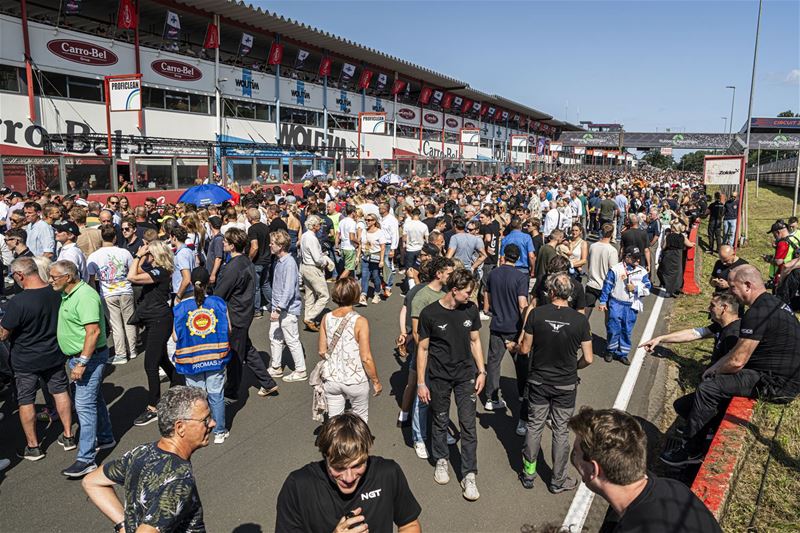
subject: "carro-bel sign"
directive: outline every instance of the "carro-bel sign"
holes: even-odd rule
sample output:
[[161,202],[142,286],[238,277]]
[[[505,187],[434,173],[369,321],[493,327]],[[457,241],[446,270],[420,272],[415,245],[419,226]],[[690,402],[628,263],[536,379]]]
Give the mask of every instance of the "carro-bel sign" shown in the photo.
[[47,48],[55,55],[71,62],[96,66],[109,66],[118,63],[118,56],[106,48],[97,45],[82,41],[69,39],[58,39],[47,42]]

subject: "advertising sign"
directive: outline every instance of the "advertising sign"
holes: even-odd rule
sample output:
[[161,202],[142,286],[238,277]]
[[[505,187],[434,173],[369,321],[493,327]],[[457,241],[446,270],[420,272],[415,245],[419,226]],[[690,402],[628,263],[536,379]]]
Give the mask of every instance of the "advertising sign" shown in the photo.
[[744,170],[744,156],[705,156],[704,161],[704,183],[707,185],[739,185],[741,181]]
[[421,109],[413,106],[398,104],[396,112],[396,116],[397,122],[401,124],[419,126]]
[[511,135],[511,144],[512,148],[528,148],[528,139],[527,135]]
[[110,111],[137,111],[141,110],[141,81],[136,75],[126,79],[117,79],[109,80],[109,101]]
[[383,135],[387,133],[386,113],[376,113],[372,112],[370,113],[359,113],[359,118],[361,125],[361,132],[367,134],[378,134]]
[[460,130],[460,140],[461,144],[468,145],[478,145],[480,142],[480,130],[476,128],[474,129],[465,129]]

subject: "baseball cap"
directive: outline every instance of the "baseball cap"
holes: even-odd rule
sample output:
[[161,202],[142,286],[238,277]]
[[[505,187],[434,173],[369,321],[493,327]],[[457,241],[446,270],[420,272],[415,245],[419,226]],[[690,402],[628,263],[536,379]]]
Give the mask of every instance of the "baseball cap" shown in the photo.
[[80,235],[80,232],[77,226],[74,222],[66,220],[62,220],[53,223],[53,227],[58,231],[63,232],[67,232],[71,233],[76,237]]
[[198,283],[198,282],[204,285],[208,284],[210,280],[210,274],[205,267],[197,267],[192,270],[191,275],[191,280],[192,284]]
[[20,192],[16,191],[14,191],[10,193],[9,197],[10,199],[17,198],[23,198],[23,196]]
[[8,187],[2,187],[4,188],[0,188],[0,194],[1,196],[5,196],[11,193],[12,192],[10,188]]
[[777,220],[771,227],[769,231],[766,233],[772,233],[783,229],[787,229],[787,226],[783,220]]

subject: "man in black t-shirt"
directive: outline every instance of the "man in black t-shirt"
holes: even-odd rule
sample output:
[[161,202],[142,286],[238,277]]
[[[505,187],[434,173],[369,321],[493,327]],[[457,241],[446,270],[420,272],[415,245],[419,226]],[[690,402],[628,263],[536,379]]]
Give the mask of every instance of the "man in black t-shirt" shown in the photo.
[[621,249],[626,250],[632,247],[635,247],[642,251],[644,260],[642,266],[647,268],[651,261],[648,234],[646,230],[640,228],[639,217],[635,214],[631,214],[628,218],[629,228],[621,233]]
[[588,489],[599,495],[610,504],[600,533],[653,532],[708,533],[721,533],[721,529],[709,510],[685,484],[675,480],[657,477],[647,472],[647,436],[637,420],[627,413],[613,409],[595,410],[585,406],[569,420],[568,427],[576,434],[570,459]]
[[324,460],[311,463],[291,473],[285,481],[278,496],[275,532],[280,533],[329,533],[335,531],[392,531],[396,525],[399,533],[417,533],[421,531],[419,520],[421,508],[410,489],[402,470],[394,461],[368,454],[374,439],[366,423],[357,415],[346,413],[330,418],[323,427],[316,442]]
[[719,247],[719,258],[715,263],[713,267],[710,282],[711,286],[715,288],[715,292],[722,292],[727,291],[729,287],[728,282],[728,277],[731,270],[742,265],[749,264],[746,260],[738,257],[734,248],[726,244]]
[[451,274],[446,285],[446,293],[441,299],[425,307],[420,314],[418,325],[419,342],[417,352],[418,395],[421,402],[429,404],[433,412],[432,435],[432,454],[436,464],[434,479],[439,484],[449,483],[448,463],[449,451],[446,438],[449,421],[450,396],[454,393],[461,430],[462,481],[463,495],[467,500],[473,501],[480,498],[476,483],[477,464],[476,399],[484,387],[486,374],[479,333],[481,324],[478,309],[469,299],[477,282],[467,269],[458,269]]
[[780,403],[789,402],[800,393],[800,357],[796,354],[800,342],[800,323],[788,307],[780,300],[767,292],[759,270],[751,265],[743,265],[731,271],[728,280],[731,292],[741,304],[748,306],[741,323],[739,339],[733,349],[706,370],[703,375],[703,380],[697,388],[694,401],[688,418],[687,441],[683,446],[664,452],[661,457],[662,461],[675,465],[702,461],[702,451],[693,446],[700,432],[717,413],[721,404],[734,396],[742,396]]
[[708,227],[707,231],[708,237],[708,253],[714,253],[715,249],[718,250],[722,242],[722,232],[723,220],[725,209],[725,195],[719,192],[715,192],[714,197],[714,201],[709,205],[707,210],[708,218]]
[[[549,415],[552,419],[552,436],[553,474],[548,488],[553,494],[576,489],[578,481],[567,476],[567,465],[569,450],[567,422],[574,412],[577,393],[578,371],[593,362],[592,339],[588,318],[568,306],[568,300],[573,288],[569,274],[562,272],[548,277],[547,288],[551,303],[534,309],[527,317],[521,348],[522,353],[530,353],[527,394],[528,412],[527,433],[523,450],[523,471],[518,474],[525,489],[532,489],[537,474],[537,461],[543,429]],[[583,354],[578,357],[579,348]]]
[[26,447],[17,454],[20,458],[35,461],[45,458],[45,453],[40,449],[35,424],[35,399],[40,380],[47,386],[55,401],[55,405],[64,428],[64,433],[58,437],[58,443],[68,451],[77,448],[75,437],[72,432],[72,412],[64,363],[66,358],[60,349],[57,340],[58,313],[62,297],[40,278],[36,263],[29,257],[19,257],[11,263],[9,270],[14,280],[24,290],[9,300],[0,324],[0,341],[10,341],[10,363],[14,373],[20,419],[26,439]]
[[250,208],[246,214],[251,225],[246,232],[249,244],[248,255],[254,265],[256,276],[256,284],[254,305],[256,318],[263,316],[264,307],[269,307],[271,300],[271,289],[269,273],[271,262],[271,255],[269,245],[269,239],[270,231],[267,225],[261,222],[261,212],[256,208]]

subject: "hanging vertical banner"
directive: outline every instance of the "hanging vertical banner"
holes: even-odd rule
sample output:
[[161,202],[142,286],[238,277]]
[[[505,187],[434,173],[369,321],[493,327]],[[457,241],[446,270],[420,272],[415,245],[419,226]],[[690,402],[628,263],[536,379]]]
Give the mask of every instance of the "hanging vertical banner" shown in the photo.
[[367,89],[370,85],[373,74],[373,72],[367,69],[363,69],[359,78],[358,85],[359,89]]
[[419,99],[419,103],[426,105],[429,103],[433,92],[431,88],[427,87],[423,87],[420,92]]
[[254,39],[252,35],[247,33],[243,33],[241,39],[239,51],[238,55],[242,56],[246,56],[253,49]]
[[501,118],[504,120],[508,120],[509,118],[509,112],[507,111],[502,111]]
[[545,152],[546,140],[545,138],[540,138],[538,139],[537,148],[537,155],[544,155]]
[[213,23],[209,23],[207,27],[207,31],[205,36],[203,48],[208,50],[213,49],[218,49],[220,44],[219,37],[219,31],[217,26]]
[[443,91],[438,90],[434,90],[432,94],[432,98],[434,106],[435,105],[440,105],[444,95]]
[[512,121],[519,122],[520,120],[520,115],[518,114],[514,114]]
[[311,53],[307,51],[302,49],[298,49],[298,51],[294,66],[294,70],[303,70],[306,61],[310,54]]
[[465,99],[462,108],[462,113],[465,114],[471,111],[479,112],[481,107],[481,103],[473,101],[469,99]]
[[479,116],[483,117],[489,113],[490,109],[490,107],[481,103],[475,103],[478,112],[479,110]]
[[485,113],[481,113],[488,115],[488,119],[494,119],[495,115],[497,111],[497,108],[493,106],[488,106],[485,111]]
[[284,47],[283,43],[273,42],[271,46],[269,55],[268,60],[268,65],[281,65]]
[[180,36],[180,32],[181,28],[179,16],[175,13],[171,11],[167,11],[166,18],[164,33],[163,38],[166,40],[170,40],[174,41],[178,40]]
[[453,99],[452,103],[452,107],[456,110],[462,110],[463,98],[459,96],[454,96]]
[[81,0],[66,0],[64,3],[64,15],[76,15],[80,13],[81,7]]
[[407,85],[407,82],[406,82],[402,80],[398,79],[393,82],[393,84],[391,90],[391,95],[394,96],[402,92]]
[[383,73],[379,73],[377,77],[376,90],[377,92],[381,92],[386,88],[388,81],[388,77],[387,75]]
[[324,56],[320,62],[319,72],[319,76],[324,77],[328,77],[331,75],[332,67],[332,62],[333,62],[332,58],[328,56]]
[[340,82],[347,84],[353,77],[355,73],[356,69],[355,65],[349,64],[350,63],[345,63],[342,68],[340,75]]
[[[136,15],[136,10],[132,0],[120,0],[117,19],[117,27],[120,29],[134,29],[137,27],[138,23]],[[80,5],[80,0],[77,1],[78,5]],[[69,6],[70,2],[68,1],[66,5]]]
[[521,128],[525,128],[527,123],[527,117],[523,117],[525,116],[519,118],[519,127]]

